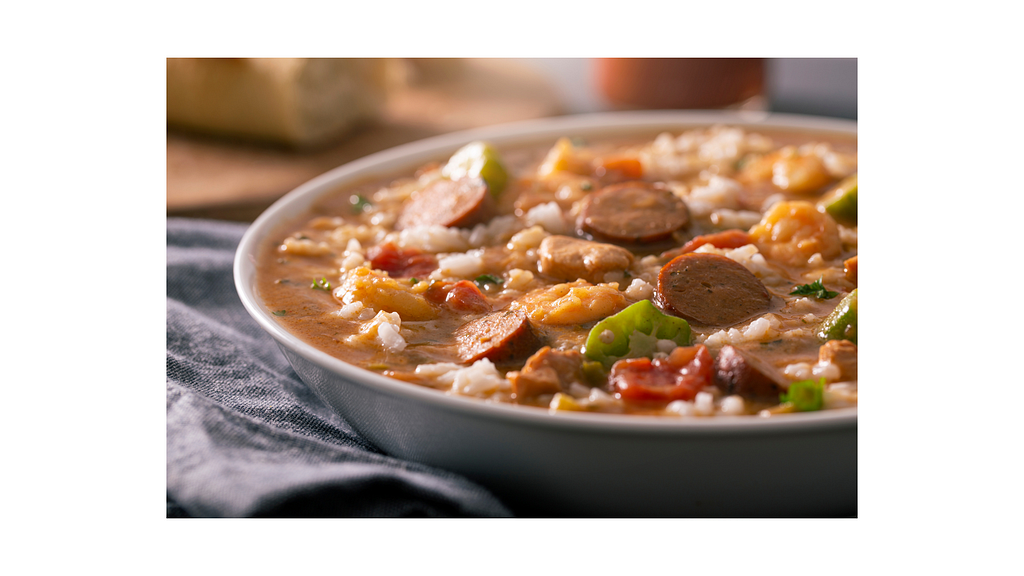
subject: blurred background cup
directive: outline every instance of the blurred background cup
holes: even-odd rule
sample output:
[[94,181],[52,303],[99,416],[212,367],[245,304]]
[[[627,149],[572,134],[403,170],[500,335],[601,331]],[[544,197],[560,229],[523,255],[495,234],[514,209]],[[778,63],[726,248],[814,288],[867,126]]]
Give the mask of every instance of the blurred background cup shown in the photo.
[[612,107],[623,109],[711,109],[740,105],[762,96],[765,89],[765,58],[599,58],[594,61],[595,86]]

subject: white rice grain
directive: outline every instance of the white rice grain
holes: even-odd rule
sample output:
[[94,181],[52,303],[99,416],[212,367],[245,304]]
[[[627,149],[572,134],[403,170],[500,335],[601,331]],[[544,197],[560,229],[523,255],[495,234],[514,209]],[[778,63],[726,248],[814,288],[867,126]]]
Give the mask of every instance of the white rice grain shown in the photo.
[[564,234],[568,229],[560,207],[556,202],[549,202],[544,204],[540,204],[530,209],[523,217],[526,226],[531,226],[539,225],[552,234]]
[[504,284],[504,289],[511,290],[525,291],[528,285],[533,281],[534,277],[533,272],[516,268],[508,271],[508,279]]
[[538,225],[523,229],[512,236],[507,244],[509,250],[525,252],[525,251],[539,247],[544,238],[551,235]]
[[745,411],[745,406],[743,398],[737,395],[732,395],[723,399],[720,406],[720,409],[723,414],[732,415],[742,415]]
[[667,354],[672,352],[678,345],[675,341],[667,339],[659,339],[656,344],[656,347],[659,352]]
[[419,226],[403,229],[395,240],[396,244],[401,247],[413,247],[430,253],[455,252],[463,252],[470,246],[465,233],[456,228],[449,228],[438,225],[430,225],[428,226]]
[[[463,367],[448,363],[440,365],[422,365],[415,370],[420,374],[423,367],[423,374],[433,374],[440,383],[450,385],[450,393],[483,397],[498,391],[510,389],[510,384],[497,370],[492,362],[487,359],[480,359],[471,366]],[[448,369],[451,365],[455,368]]]
[[338,310],[334,312],[334,314],[348,320],[354,320],[358,318],[359,314],[363,311],[364,307],[363,303],[359,301],[352,302],[354,303],[344,305]]
[[475,248],[499,243],[504,239],[508,238],[518,231],[522,226],[516,217],[509,215],[495,217],[487,224],[478,224],[470,232],[468,238],[469,244]]
[[650,299],[654,293],[654,288],[652,285],[640,278],[634,278],[624,292],[627,297],[638,300]]
[[395,325],[388,323],[383,323],[378,327],[377,334],[377,340],[385,350],[396,353],[401,352],[406,348],[407,344],[405,340],[398,330]]
[[725,208],[713,210],[710,215],[710,221],[717,227],[729,229],[748,229],[761,221],[761,215],[759,212],[746,210],[736,210]]
[[714,414],[714,399],[713,395],[707,392],[698,392],[694,399],[694,414],[701,416],[710,416]]
[[438,262],[438,272],[444,275],[466,278],[479,275],[483,270],[482,250],[472,250],[463,254],[453,254],[440,258]]
[[691,416],[695,414],[694,403],[681,400],[677,400],[670,403],[666,406],[666,411],[669,412],[674,413],[680,416]]

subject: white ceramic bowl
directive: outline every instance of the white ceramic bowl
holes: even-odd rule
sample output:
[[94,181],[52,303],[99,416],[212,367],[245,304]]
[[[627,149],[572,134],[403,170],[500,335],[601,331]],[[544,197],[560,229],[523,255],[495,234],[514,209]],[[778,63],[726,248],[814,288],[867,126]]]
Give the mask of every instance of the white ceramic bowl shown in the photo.
[[663,129],[672,131],[720,123],[759,129],[779,128],[813,132],[856,134],[856,123],[848,121],[758,113],[690,112],[629,112],[544,119],[454,133],[393,148],[341,166],[295,189],[263,213],[246,232],[237,250],[234,266],[236,288],[246,309],[277,342],[299,376],[365,437],[388,454],[464,474],[489,488],[519,514],[550,516],[855,516],[857,501],[857,416],[855,408],[771,417],[728,417],[683,419],[585,413],[549,413],[541,409],[482,402],[398,381],[350,365],[310,346],[281,328],[255,291],[255,256],[260,243],[278,224],[301,215],[316,198],[343,185],[375,176],[406,173],[427,162],[442,159],[470,140],[486,139],[499,147],[531,143],[550,144],[561,135],[593,137]]

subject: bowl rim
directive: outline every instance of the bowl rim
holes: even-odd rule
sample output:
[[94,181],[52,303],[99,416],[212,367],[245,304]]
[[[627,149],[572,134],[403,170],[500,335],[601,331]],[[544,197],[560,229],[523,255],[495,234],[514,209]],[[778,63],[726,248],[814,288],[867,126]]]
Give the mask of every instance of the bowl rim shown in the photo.
[[857,407],[807,413],[774,415],[770,419],[751,416],[717,416],[713,418],[684,418],[584,412],[551,412],[542,408],[520,406],[449,394],[430,388],[390,378],[345,362],[314,347],[288,332],[274,319],[255,292],[255,255],[263,238],[284,222],[299,216],[318,197],[347,184],[354,184],[373,176],[397,173],[405,167],[420,165],[433,158],[450,153],[467,142],[484,139],[498,146],[511,146],[549,139],[570,131],[607,135],[663,129],[667,131],[722,124],[753,129],[764,128],[850,135],[856,136],[856,122],[851,120],[747,111],[630,111],[551,117],[483,127],[435,136],[376,152],[333,169],[302,184],[272,204],[246,230],[236,250],[233,265],[234,281],[237,293],[245,309],[262,328],[282,346],[309,362],[340,377],[351,385],[376,388],[376,392],[468,417],[502,420],[507,423],[565,430],[677,435],[790,433],[808,430],[856,428]]

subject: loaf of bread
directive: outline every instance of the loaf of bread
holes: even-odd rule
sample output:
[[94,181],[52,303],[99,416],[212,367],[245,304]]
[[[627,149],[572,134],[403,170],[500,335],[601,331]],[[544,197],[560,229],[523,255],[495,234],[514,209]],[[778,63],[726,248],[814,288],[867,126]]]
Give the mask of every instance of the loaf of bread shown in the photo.
[[203,133],[271,142],[298,148],[322,145],[338,139],[360,122],[376,117],[382,111],[387,80],[387,60],[380,59],[233,58],[169,58],[167,62],[167,121],[169,126]]

